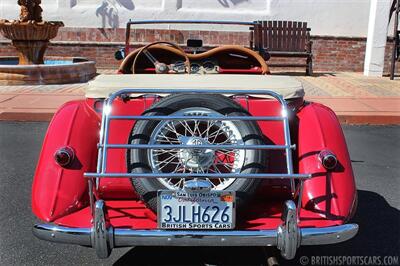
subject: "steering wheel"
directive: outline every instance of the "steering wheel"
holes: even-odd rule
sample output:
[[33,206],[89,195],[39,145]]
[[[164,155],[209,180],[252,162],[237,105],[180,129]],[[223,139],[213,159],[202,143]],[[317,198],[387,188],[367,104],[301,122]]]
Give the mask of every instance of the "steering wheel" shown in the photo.
[[173,43],[164,41],[158,41],[146,45],[140,49],[138,53],[136,55],[132,65],[132,70],[133,74],[135,74],[136,62],[140,55],[143,54],[151,61],[155,68],[155,72],[158,74],[176,73],[175,68],[175,67],[180,66],[177,64],[170,64],[168,65],[159,61],[149,52],[149,48],[157,44],[169,45],[178,50],[180,55],[185,58],[184,64],[186,73],[190,74],[190,62],[189,58],[183,49],[177,45]]

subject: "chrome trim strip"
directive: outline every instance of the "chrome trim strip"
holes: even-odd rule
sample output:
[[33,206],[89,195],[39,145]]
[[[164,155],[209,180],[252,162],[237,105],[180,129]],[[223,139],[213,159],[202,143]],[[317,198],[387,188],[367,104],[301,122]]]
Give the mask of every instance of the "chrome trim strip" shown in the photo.
[[211,179],[218,178],[281,178],[304,179],[308,179],[313,177],[309,174],[294,174],[290,175],[286,174],[260,174],[224,173],[219,174],[211,173],[178,173],[180,174],[174,173],[84,173],[84,177],[89,178],[105,178],[103,177],[112,178],[135,178],[133,177],[142,178],[181,178],[190,176],[191,177],[204,178],[206,177]]
[[277,230],[246,231],[183,231],[139,230],[119,229],[115,229],[115,245],[123,247],[131,246],[133,242],[135,246],[218,246],[276,246],[277,240],[276,241]]
[[124,116],[110,115],[108,119],[123,120],[187,120],[194,119],[208,121],[206,120],[229,121],[280,121],[284,119],[284,117],[276,116],[223,116],[219,117],[213,116],[184,116],[180,115],[160,116],[154,115],[156,116]]
[[[284,128],[284,136],[286,148],[286,164],[287,172],[289,175],[294,173],[293,169],[292,156],[292,150],[288,147],[291,147],[290,130],[289,121],[287,117],[287,106],[285,100],[284,102],[283,100],[284,104],[282,104],[282,113],[285,114],[286,119],[283,120]],[[295,191],[295,183],[293,179],[291,179],[290,182],[292,195],[294,195]]]
[[348,240],[354,237],[357,233],[359,228],[357,224],[343,224],[345,225],[338,226],[319,228],[300,228],[301,234],[301,245],[318,245],[333,244],[343,242]]
[[102,156],[101,173],[105,173],[106,172],[107,162],[107,148],[109,132],[109,128],[110,120],[108,116],[111,112],[112,104],[110,106],[110,103],[115,99],[111,97],[105,101],[103,108],[104,124],[104,129],[103,127],[104,132],[102,132],[103,136],[103,145],[102,153],[99,152],[99,156]]
[[192,145],[176,144],[111,144],[101,145],[100,143],[99,147],[103,147],[109,149],[113,148],[114,149],[121,149],[125,148],[130,149],[182,149],[180,148],[187,149],[193,149],[194,147],[197,149],[234,149],[253,150],[251,149],[276,150],[283,149],[287,150],[294,149],[295,145],[291,146],[279,145],[233,145],[205,144],[197,146]]
[[80,245],[85,246],[92,246],[91,235],[92,228],[74,228],[59,226],[51,224],[38,224],[33,227],[32,231],[35,236],[40,239],[52,242],[72,244]]
[[[98,147],[98,151],[97,166],[96,171],[98,172],[102,172],[102,168],[103,162],[102,164],[103,157],[101,156],[103,152],[103,148],[102,147]],[[99,137],[99,143],[103,143],[105,120],[105,116],[103,111],[101,121]],[[89,193],[90,200],[95,197],[94,196],[93,194],[90,190]],[[99,187],[99,180],[97,179],[95,183],[97,190]],[[94,204],[91,203],[92,211],[92,217],[94,214]]]
[[[277,230],[237,231],[181,231],[143,230],[121,229],[115,228],[113,231],[114,247],[139,246],[155,246],[159,245],[180,246],[186,246],[190,245],[199,246],[277,246]],[[344,225],[320,228],[300,228],[301,241],[301,245],[312,245],[333,244],[343,242],[350,239],[356,235],[358,231],[358,224],[346,224]],[[47,224],[39,224],[34,226],[33,231],[34,235],[40,239],[59,243],[76,244],[86,246],[91,246],[91,228],[71,228]]]

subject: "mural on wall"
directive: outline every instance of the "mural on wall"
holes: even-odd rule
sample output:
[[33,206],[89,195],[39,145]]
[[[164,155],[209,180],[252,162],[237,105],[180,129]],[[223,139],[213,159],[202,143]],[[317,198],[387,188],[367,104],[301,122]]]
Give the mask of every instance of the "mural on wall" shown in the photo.
[[118,28],[120,24],[118,10],[121,8],[131,11],[135,9],[135,6],[132,0],[103,0],[101,4],[96,10],[96,15],[97,17],[101,17],[102,21],[102,28],[107,28],[109,27],[114,28]]
[[219,3],[224,7],[228,8],[232,5],[235,6],[244,2],[251,2],[248,0],[218,0]]

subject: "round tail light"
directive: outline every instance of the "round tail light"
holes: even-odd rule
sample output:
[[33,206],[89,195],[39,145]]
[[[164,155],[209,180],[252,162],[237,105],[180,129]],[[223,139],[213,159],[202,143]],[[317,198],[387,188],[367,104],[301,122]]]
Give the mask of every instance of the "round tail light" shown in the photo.
[[328,150],[322,150],[319,154],[319,158],[321,163],[326,169],[330,170],[334,169],[337,165],[338,161],[336,156],[332,151]]
[[58,149],[54,155],[54,158],[57,163],[61,166],[64,167],[70,165],[74,158],[74,152],[72,148],[68,147],[64,147],[59,149]]

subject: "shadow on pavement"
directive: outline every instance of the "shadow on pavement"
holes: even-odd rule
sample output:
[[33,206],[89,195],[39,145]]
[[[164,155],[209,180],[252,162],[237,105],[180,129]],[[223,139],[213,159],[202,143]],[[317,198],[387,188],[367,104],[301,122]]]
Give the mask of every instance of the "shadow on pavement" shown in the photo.
[[374,192],[359,190],[358,193],[359,197],[358,208],[357,212],[354,218],[354,222],[358,223],[360,227],[359,233],[352,243],[349,253],[359,255],[399,255],[400,251],[400,211],[388,204],[384,197]]
[[[306,75],[305,71],[299,72],[301,71],[279,71],[281,70],[274,71],[273,67],[270,68],[272,68],[271,73],[272,75],[295,76],[299,76],[310,77],[307,75]],[[314,77],[319,77],[328,76],[335,77],[336,75],[336,73],[332,72],[315,72],[310,76]]]
[[136,247],[129,251],[117,261],[113,264],[114,266],[131,265],[183,265],[187,266],[192,265],[262,265],[265,260],[265,252],[263,248],[241,247],[219,247],[215,248],[205,247]]
[[[299,258],[303,256],[325,256],[329,255],[334,256],[383,256],[387,255],[398,256],[400,248],[400,211],[390,206],[384,198],[378,194],[370,191],[358,190],[358,194],[359,200],[357,212],[352,222],[359,224],[360,228],[358,235],[353,239],[338,245],[316,246],[303,247],[298,250],[296,258],[290,261],[280,260],[281,265],[299,265]],[[241,247],[217,248],[191,247],[138,247],[130,250],[114,263],[115,266],[130,265],[168,265],[265,265],[266,261],[266,250],[262,248]]]
[[282,263],[282,265],[299,265],[299,259],[303,256],[311,257],[312,256],[399,256],[400,246],[400,211],[390,206],[384,197],[374,192],[362,190],[358,190],[358,207],[355,216],[351,222],[359,224],[359,231],[355,238],[346,242],[337,245],[315,246],[306,246],[299,249],[296,258],[286,263]]

